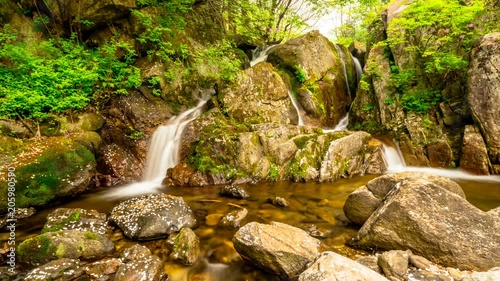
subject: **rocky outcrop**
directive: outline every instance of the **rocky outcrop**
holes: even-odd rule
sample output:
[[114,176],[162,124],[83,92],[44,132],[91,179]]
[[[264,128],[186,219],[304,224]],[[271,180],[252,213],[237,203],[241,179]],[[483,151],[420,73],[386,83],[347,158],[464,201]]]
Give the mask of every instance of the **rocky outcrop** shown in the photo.
[[97,212],[96,210],[88,210],[77,208],[73,209],[65,208],[58,208],[47,216],[47,221],[42,229],[42,233],[63,230],[76,230],[86,232],[92,232],[102,234],[109,234],[111,229],[108,225],[106,214]]
[[[500,164],[500,119],[497,117],[500,116],[500,109],[498,105],[500,102],[500,71],[497,66],[500,64],[500,42],[499,44],[500,33],[491,33],[480,38],[475,42],[475,46],[471,54],[471,60],[468,73],[468,101],[470,105],[473,116],[479,127],[489,149],[489,155],[491,163],[496,166]],[[495,167],[495,171],[500,170]]]
[[460,168],[472,173],[482,175],[488,175],[489,173],[490,162],[488,156],[488,152],[486,146],[478,128],[471,125],[465,127],[462,149],[462,152],[460,160]]
[[442,184],[425,178],[414,178],[398,181],[387,195],[380,206],[368,219],[358,233],[352,244],[363,247],[374,247],[388,249],[412,250],[412,252],[442,265],[467,269],[483,270],[500,265],[500,225],[497,218],[476,208],[455,192],[450,192],[450,188],[445,189],[446,183]]
[[[316,123],[329,127],[335,126],[342,117],[347,113],[346,109],[354,97],[354,90],[356,86],[356,71],[350,54],[345,47],[337,47],[317,31],[313,31],[307,34],[291,40],[272,49],[269,54],[268,61],[276,67],[288,73],[289,77],[295,81],[293,91],[298,94],[298,100],[312,123]],[[346,70],[348,77],[345,78],[341,56],[345,57]],[[345,81],[349,80],[349,86]]]
[[374,271],[354,261],[333,252],[323,252],[304,272],[299,275],[298,280],[301,281],[338,281],[347,280],[370,281],[388,281],[386,278]]
[[262,62],[246,70],[232,86],[223,89],[220,94],[224,109],[227,113],[229,117],[234,119],[239,122],[255,124],[256,123],[268,123],[297,124],[298,117],[288,95],[289,89],[278,73],[270,63]]
[[109,220],[123,230],[124,234],[131,239],[144,240],[166,237],[171,233],[179,231],[184,227],[192,227],[196,222],[189,207],[182,198],[163,194],[154,194],[133,198],[122,202],[112,209]]
[[114,244],[104,235],[91,232],[85,232],[74,230],[62,230],[55,232],[48,232],[23,241],[17,248],[17,254],[20,262],[32,265],[39,265],[44,264],[52,260],[64,258],[85,260],[101,258],[115,250]]
[[430,174],[418,172],[404,172],[395,174],[381,176],[370,181],[366,185],[359,188],[349,195],[343,207],[344,213],[348,219],[357,224],[362,225],[378,208],[382,203],[386,196],[396,187],[403,182],[409,182],[421,179],[434,184],[449,191],[454,193],[463,198],[465,198],[465,194],[459,185],[450,179],[437,176]]
[[233,238],[234,247],[242,257],[261,268],[287,280],[294,277],[302,272],[306,267],[308,263],[313,261],[319,254],[318,250],[319,242],[318,240],[308,235],[305,231],[282,223],[273,222],[269,225],[252,222],[239,229]]

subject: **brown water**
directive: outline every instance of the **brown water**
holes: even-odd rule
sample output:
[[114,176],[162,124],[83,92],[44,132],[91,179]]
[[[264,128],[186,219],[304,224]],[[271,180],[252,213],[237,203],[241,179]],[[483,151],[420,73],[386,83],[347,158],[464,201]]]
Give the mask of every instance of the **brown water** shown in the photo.
[[[352,258],[357,255],[366,255],[363,251],[352,249],[345,245],[356,233],[358,228],[348,223],[343,214],[342,207],[348,195],[357,188],[376,176],[365,176],[351,179],[343,179],[330,183],[303,183],[283,182],[261,183],[244,187],[250,195],[250,200],[241,200],[221,197],[217,194],[221,187],[180,188],[166,187],[161,191],[176,196],[182,196],[195,213],[198,223],[194,230],[200,238],[202,250],[202,257],[198,263],[191,267],[184,267],[168,262],[168,253],[165,249],[165,239],[140,243],[149,248],[167,262],[165,269],[173,281],[194,279],[198,277],[204,277],[210,280],[276,280],[276,278],[242,262],[232,246],[231,239],[237,229],[217,226],[217,220],[222,216],[241,207],[247,208],[249,214],[243,223],[254,221],[266,223],[272,221],[282,222],[305,230],[322,241],[322,250],[331,250]],[[463,188],[469,201],[479,208],[486,211],[500,205],[500,183],[457,181]],[[57,207],[94,209],[107,214],[119,201],[103,200],[100,192],[84,195],[79,198]],[[29,219],[19,222],[16,231],[18,243],[28,238],[39,234],[47,216],[55,207],[39,212]],[[267,198],[278,196],[286,199],[289,207],[278,207],[265,202]],[[118,249],[137,243],[122,237],[113,239]],[[1,240],[6,240],[8,233],[0,233]]]

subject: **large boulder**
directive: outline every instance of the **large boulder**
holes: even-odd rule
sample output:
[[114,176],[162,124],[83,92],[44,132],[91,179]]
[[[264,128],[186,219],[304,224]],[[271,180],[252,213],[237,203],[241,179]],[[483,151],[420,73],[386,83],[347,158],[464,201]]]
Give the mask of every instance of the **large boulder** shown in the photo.
[[344,213],[348,219],[357,224],[362,225],[378,208],[380,206],[387,195],[402,182],[410,181],[421,179],[427,181],[456,194],[465,199],[465,194],[459,185],[455,182],[449,179],[422,172],[403,172],[401,173],[393,174],[381,176],[369,181],[366,185],[359,188],[349,195],[343,207]]
[[133,198],[122,202],[112,209],[109,220],[118,226],[129,239],[147,240],[165,237],[174,232],[180,231],[184,227],[191,227],[195,225],[196,221],[189,206],[185,203],[182,197],[177,197],[164,194],[152,194]]
[[58,208],[47,216],[47,221],[42,229],[42,233],[63,230],[77,230],[87,232],[92,232],[102,234],[110,233],[110,228],[108,225],[106,214],[93,210],[87,210],[79,208]]
[[342,281],[346,280],[369,281],[387,281],[387,279],[381,275],[365,266],[333,252],[324,252],[302,273],[301,273],[298,279],[300,281]]
[[475,42],[475,46],[471,53],[471,60],[468,75],[468,100],[474,118],[480,128],[489,149],[489,153],[490,159],[493,165],[500,165],[500,119],[497,117],[500,116],[500,107],[497,106],[500,102],[500,78],[499,80],[500,71],[497,66],[500,64],[500,32],[485,35]]
[[484,175],[488,175],[489,173],[490,162],[488,156],[488,152],[483,138],[480,133],[478,128],[468,124],[465,128],[463,141],[462,152],[460,160],[460,168],[469,172],[476,174]]
[[48,232],[28,239],[19,244],[16,252],[20,262],[32,265],[39,265],[44,264],[52,260],[64,258],[88,260],[100,258],[109,254],[115,250],[114,244],[104,235],[91,232],[85,232],[74,230],[63,230],[55,232]]
[[410,250],[414,253],[440,264],[463,269],[483,270],[500,265],[500,224],[497,218],[473,206],[460,195],[445,188],[446,184],[441,184],[425,178],[415,178],[398,181],[386,196],[382,204],[367,220],[353,241],[354,245],[362,247],[374,247],[388,249]]
[[290,78],[294,80],[294,90],[298,95],[299,101],[311,121],[326,126],[335,126],[342,117],[347,113],[346,109],[353,99],[356,81],[356,73],[354,63],[346,47],[336,46],[317,31],[312,31],[307,34],[291,40],[274,48],[269,52],[268,61],[278,68],[287,72]]
[[282,223],[274,222],[268,225],[252,222],[240,228],[233,238],[234,247],[241,256],[264,270],[269,271],[284,279],[290,279],[301,273],[306,267],[308,263],[312,262],[319,254],[318,250],[319,242],[318,240],[310,236],[303,230]]
[[289,97],[289,89],[278,73],[270,63],[262,62],[246,70],[232,86],[221,90],[220,96],[225,109],[230,117],[240,122],[255,123],[279,123],[288,124],[292,123],[297,124],[298,117]]

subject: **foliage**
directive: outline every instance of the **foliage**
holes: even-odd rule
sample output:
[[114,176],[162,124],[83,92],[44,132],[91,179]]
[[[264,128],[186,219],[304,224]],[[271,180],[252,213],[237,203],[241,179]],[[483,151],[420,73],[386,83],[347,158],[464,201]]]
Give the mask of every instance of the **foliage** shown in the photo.
[[297,79],[300,83],[304,83],[307,79],[307,74],[298,64],[295,68],[295,73],[294,73]]
[[[135,54],[131,47],[123,43],[109,42],[97,50],[89,50],[76,42],[74,36],[68,40],[62,39],[54,39],[37,42],[33,40],[18,42],[16,34],[6,24],[0,34],[0,117],[17,118],[45,119],[53,113],[61,113],[84,108],[93,99],[98,99],[101,95],[114,93],[125,94],[129,88],[134,88],[140,85],[140,71],[131,65]],[[118,50],[125,53],[122,59],[118,59],[116,54]]]
[[418,113],[422,114],[426,113],[430,109],[441,101],[442,97],[440,93],[433,90],[420,89],[416,90],[411,90],[404,94],[401,99],[402,103],[404,109]]
[[205,69],[198,69],[204,77],[204,79],[211,83],[221,80],[225,82],[230,82],[236,79],[241,69],[241,63],[236,52],[236,48],[230,40],[221,40],[211,46],[207,46],[202,50],[196,51],[191,55],[194,59],[195,63],[199,65],[203,65],[210,70],[206,71],[202,71]]

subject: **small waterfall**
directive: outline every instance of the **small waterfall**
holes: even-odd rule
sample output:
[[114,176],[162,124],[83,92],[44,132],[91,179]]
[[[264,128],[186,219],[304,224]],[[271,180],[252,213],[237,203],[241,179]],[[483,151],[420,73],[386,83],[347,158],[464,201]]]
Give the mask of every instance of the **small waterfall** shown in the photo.
[[268,56],[268,51],[276,45],[270,45],[272,46],[262,47],[258,47],[252,51],[252,59],[250,62],[250,66],[252,67],[258,63],[261,62],[266,61]]
[[323,129],[324,134],[325,133],[341,131],[346,129],[349,123],[349,114],[347,113],[339,122],[333,129]]
[[341,49],[337,44],[334,44],[335,47],[339,55],[339,57],[342,63],[344,76],[345,78],[346,87],[350,98],[352,99],[349,83],[345,61],[346,61],[345,55]]
[[463,180],[483,182],[496,182],[500,183],[500,176],[496,176],[476,175],[457,169],[445,169],[426,167],[422,167],[408,166],[406,165],[401,152],[398,146],[392,141],[384,139],[382,142],[383,146],[382,150],[383,152],[383,156],[387,166],[387,173],[389,174],[401,172],[423,172],[458,180]]
[[301,113],[301,109],[300,105],[293,94],[292,91],[288,91],[288,94],[291,101],[293,105],[296,110],[298,117],[298,125],[300,126],[304,126],[305,124],[305,122]]
[[358,59],[351,54],[351,57],[354,63],[356,71],[357,77],[357,85],[358,85],[361,79],[363,71],[361,64]]
[[145,169],[142,181],[113,189],[103,195],[103,197],[109,198],[126,197],[152,193],[156,192],[162,186],[161,183],[165,175],[168,168],[171,168],[178,164],[180,142],[183,130],[189,123],[201,115],[203,107],[210,98],[212,96],[208,94],[202,97],[196,106],[184,112],[177,116],[172,117],[165,125],[158,127],[153,135],[147,154]]

